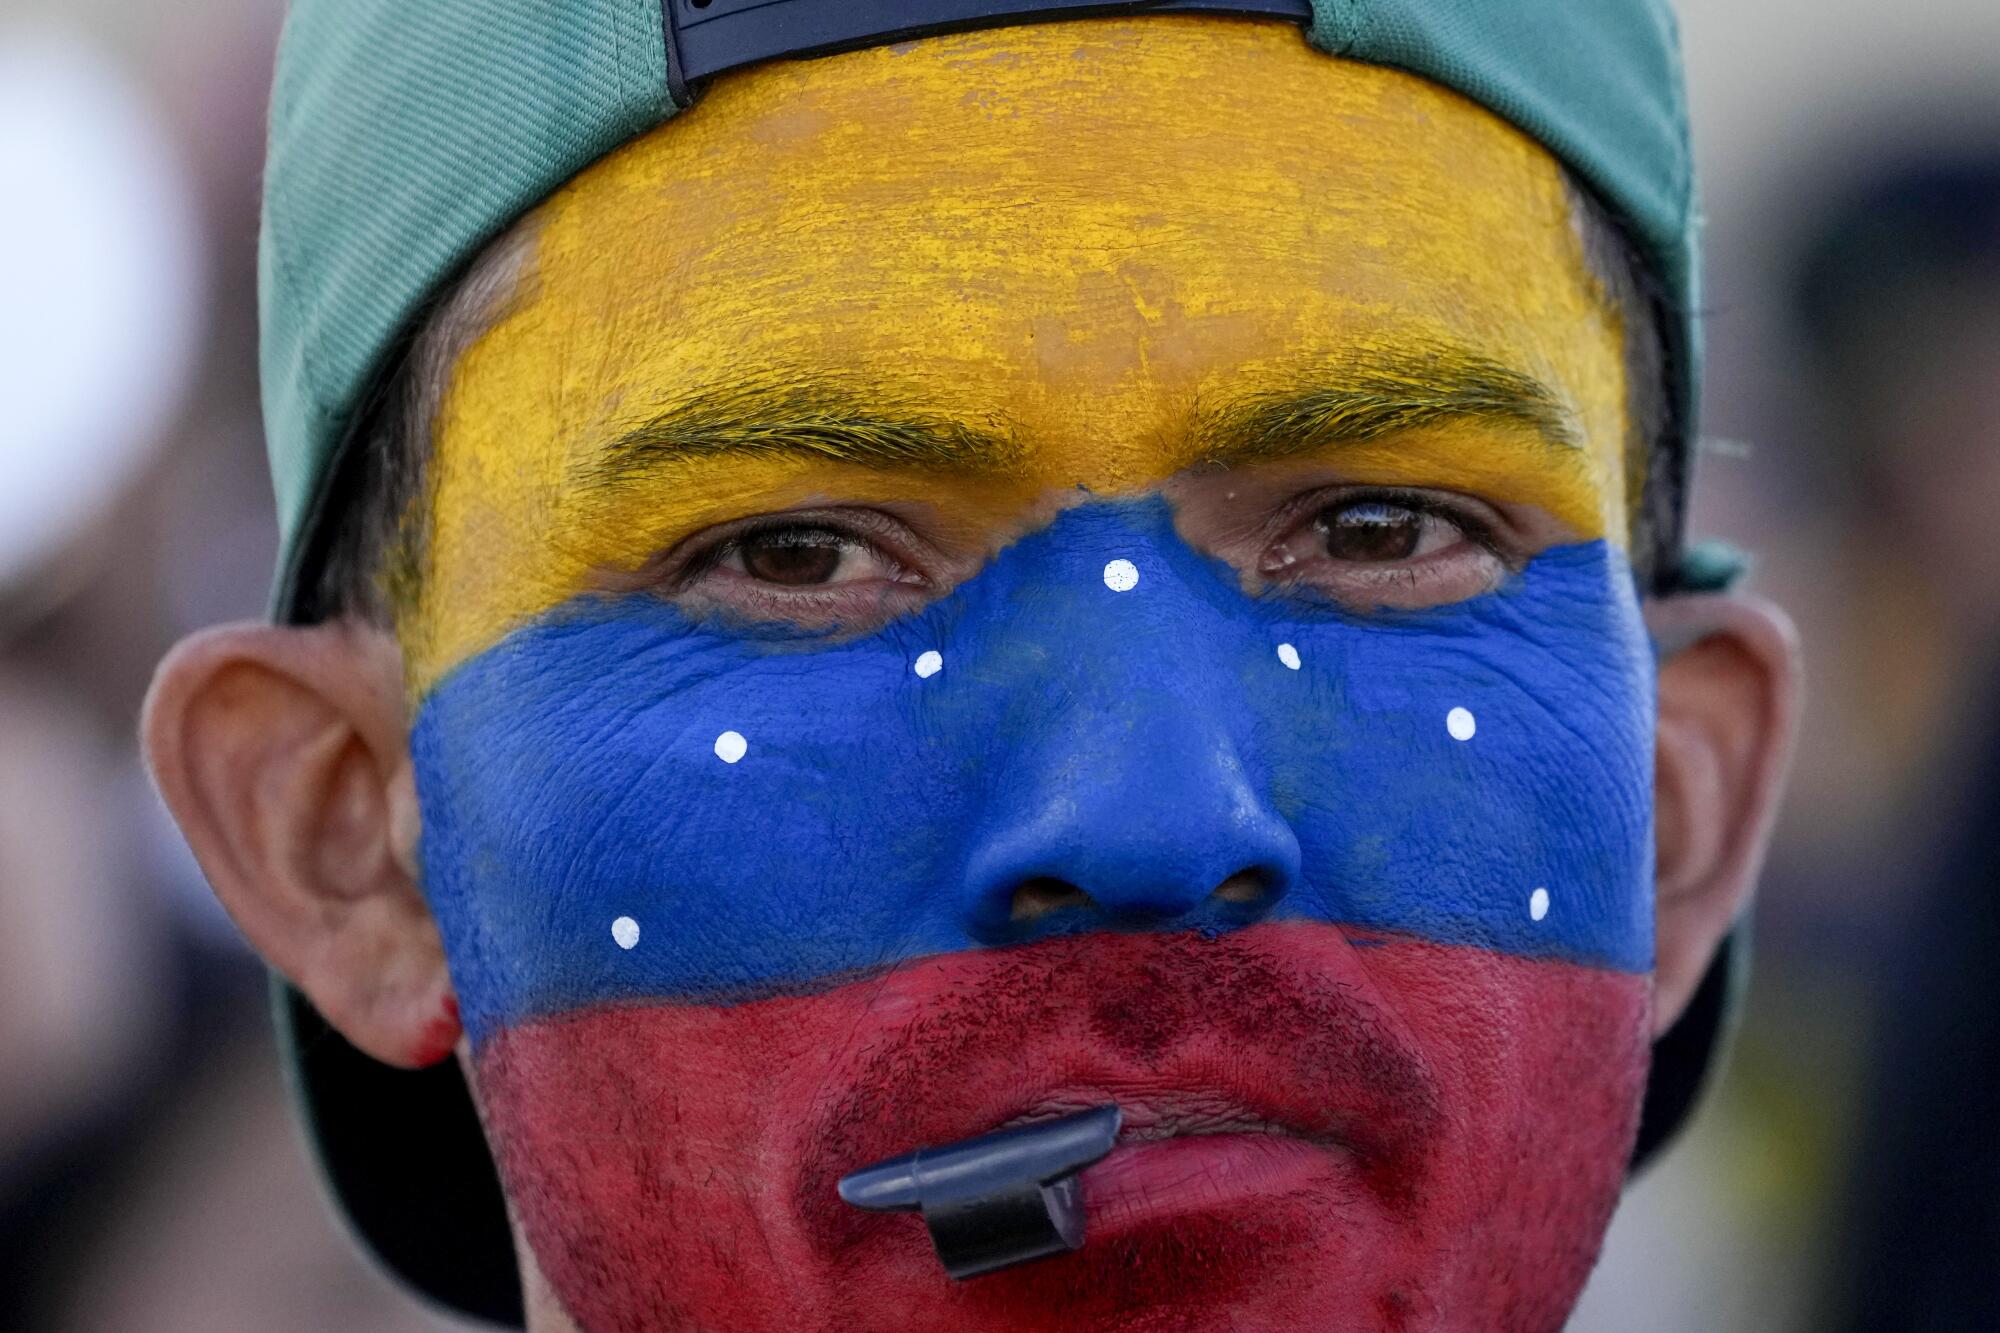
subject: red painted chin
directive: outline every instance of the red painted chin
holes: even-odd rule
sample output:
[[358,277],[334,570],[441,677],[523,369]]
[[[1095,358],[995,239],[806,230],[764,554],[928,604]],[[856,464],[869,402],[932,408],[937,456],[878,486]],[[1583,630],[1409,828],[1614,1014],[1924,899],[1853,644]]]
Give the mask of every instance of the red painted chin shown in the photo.
[[[1557,1330],[1590,1268],[1616,1196],[1635,1125],[1647,1051],[1645,978],[1393,938],[1358,950],[1337,927],[1281,922],[1209,940],[1189,935],[1090,936],[931,958],[821,993],[724,1007],[663,1004],[567,1014],[497,1034],[476,1054],[479,1086],[507,1189],[545,1276],[578,1323],[592,1333],[656,1330],[1408,1329]],[[958,1284],[944,1277],[915,1216],[864,1214],[839,1202],[833,1184],[845,1172],[896,1153],[1107,1100],[1127,1108],[1121,1145],[1083,1177],[1089,1240],[1080,1252]]]

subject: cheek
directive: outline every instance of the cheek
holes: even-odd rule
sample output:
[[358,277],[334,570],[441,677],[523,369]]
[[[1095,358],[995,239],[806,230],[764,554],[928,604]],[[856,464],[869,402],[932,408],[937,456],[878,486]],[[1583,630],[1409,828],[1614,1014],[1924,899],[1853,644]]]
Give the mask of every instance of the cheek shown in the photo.
[[[1557,1329],[1587,1274],[1622,1180],[1645,1074],[1644,979],[1585,967],[1301,924],[1255,926],[1194,953],[1173,936],[1126,937],[1084,949],[1074,940],[938,959],[876,981],[738,1006],[658,1005],[565,1016],[503,1032],[481,1048],[476,1071],[510,1197],[549,1278],[587,1328],[609,1330],[702,1327],[724,1308],[740,1330],[1146,1327],[1147,1311],[1227,1309],[1235,1329],[1455,1327]],[[832,1182],[883,1141],[922,1138],[915,1122],[984,1115],[1008,1087],[1112,1047],[1146,1068],[1214,1052],[1313,1114],[1367,1084],[1393,1173],[1315,1176],[1248,1208],[1097,1235],[1080,1253],[962,1285],[943,1278],[916,1219],[859,1215],[836,1202]],[[1261,979],[1278,998],[1311,986],[1318,999],[1210,1003],[1218,983]]]

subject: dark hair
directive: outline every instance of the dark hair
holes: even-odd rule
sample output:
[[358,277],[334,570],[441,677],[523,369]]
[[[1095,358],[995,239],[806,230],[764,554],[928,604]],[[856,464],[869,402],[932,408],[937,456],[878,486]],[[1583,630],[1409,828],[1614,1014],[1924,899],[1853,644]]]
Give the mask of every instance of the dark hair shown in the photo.
[[[305,623],[345,616],[393,629],[395,614],[413,601],[422,571],[426,532],[424,499],[431,430],[452,364],[512,300],[534,233],[523,223],[486,249],[432,307],[356,416],[357,424],[338,461],[325,521],[304,566],[310,573],[293,618]],[[1676,566],[1682,468],[1673,451],[1682,448],[1669,393],[1661,332],[1665,311],[1661,289],[1610,212],[1588,189],[1566,177],[1572,215],[1588,267],[1623,324],[1627,403],[1626,476],[1644,479],[1632,508],[1632,563],[1643,588],[1652,588]]]
[[523,222],[489,245],[415,323],[415,332],[392,357],[390,369],[356,411],[355,426],[337,457],[324,523],[307,555],[303,588],[292,617],[303,624],[349,616],[392,630],[397,612],[412,604],[419,585],[427,535],[424,504],[431,432],[454,362],[512,301],[535,234],[532,224]]

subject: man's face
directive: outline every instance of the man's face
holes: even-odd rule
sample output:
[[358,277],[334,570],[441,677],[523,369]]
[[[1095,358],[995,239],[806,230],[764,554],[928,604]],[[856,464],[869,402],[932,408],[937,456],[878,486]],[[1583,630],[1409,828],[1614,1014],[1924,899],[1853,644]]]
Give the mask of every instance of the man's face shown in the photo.
[[[1652,940],[1652,667],[1629,572],[1621,329],[1587,268],[1553,160],[1484,111],[1407,75],[1327,59],[1285,25],[1159,19],[1006,29],[761,69],[720,83],[699,107],[585,173],[543,210],[517,296],[457,363],[439,414],[421,598],[403,622],[427,886],[465,1016],[475,1083],[516,1216],[556,1296],[583,1328],[1556,1328],[1575,1299],[1617,1195],[1644,1079]],[[837,1200],[836,1179],[881,1157],[1113,1099],[1126,1108],[1126,1141],[1084,1179],[1090,1241],[1081,1252],[962,1284],[946,1279],[914,1218],[861,1214]]]

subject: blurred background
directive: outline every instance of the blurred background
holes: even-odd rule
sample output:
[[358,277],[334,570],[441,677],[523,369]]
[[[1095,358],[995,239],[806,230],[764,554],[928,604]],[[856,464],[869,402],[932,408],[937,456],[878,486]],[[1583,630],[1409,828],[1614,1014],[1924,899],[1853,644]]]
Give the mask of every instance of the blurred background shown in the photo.
[[[1588,1333],[1787,1333],[1791,1330],[2000,1330],[2000,598],[2000,4],[1993,1],[1685,0],[1682,10],[1710,228],[1708,448],[1694,525],[1756,553],[1754,587],[1791,608],[1807,641],[1811,687],[1798,774],[1756,918],[1756,968],[1734,1061],[1693,1131],[1631,1191],[1573,1328]],[[275,0],[0,0],[0,696],[0,1328],[93,1332],[450,1330],[362,1265],[322,1208],[288,1117],[265,1018],[262,972],[216,907],[140,772],[133,723],[153,662],[187,630],[261,612],[275,543],[255,395],[254,256],[262,113],[281,8]]]

